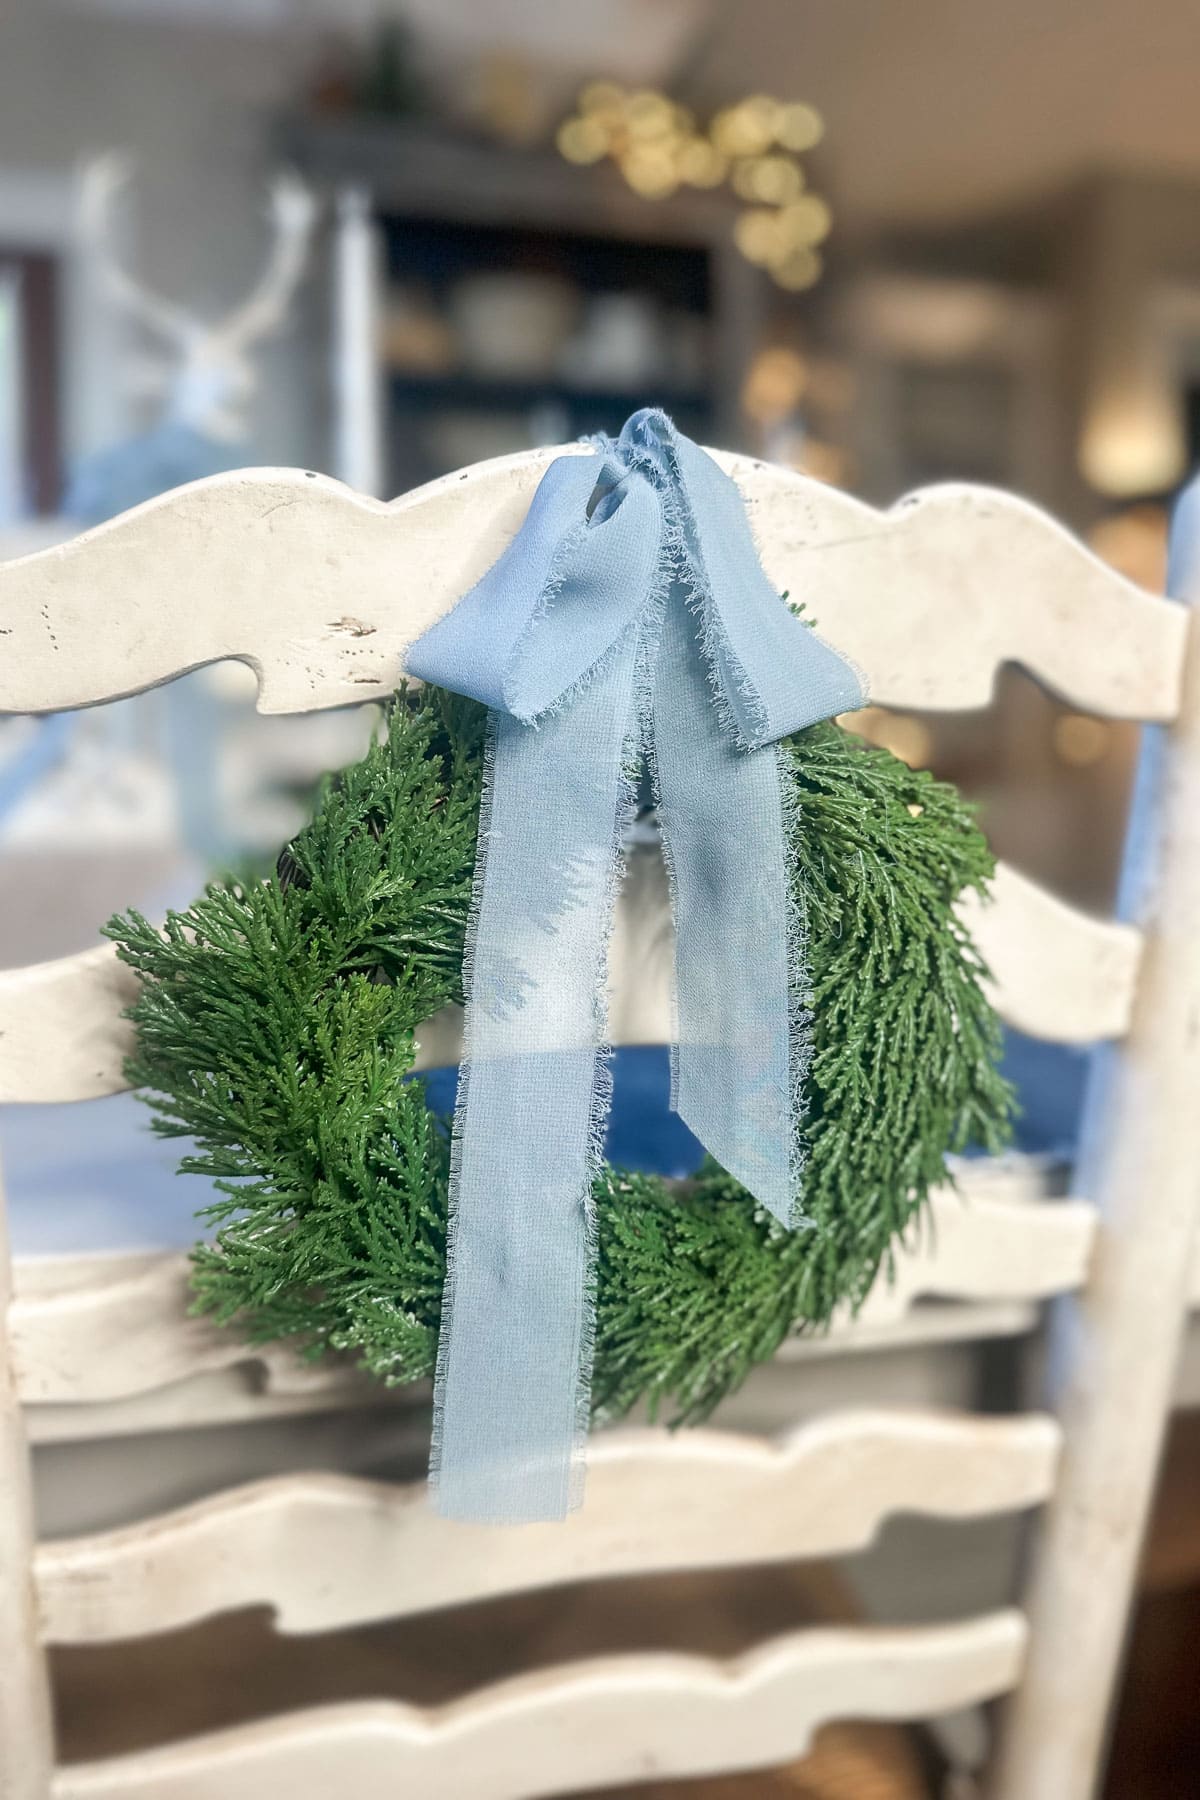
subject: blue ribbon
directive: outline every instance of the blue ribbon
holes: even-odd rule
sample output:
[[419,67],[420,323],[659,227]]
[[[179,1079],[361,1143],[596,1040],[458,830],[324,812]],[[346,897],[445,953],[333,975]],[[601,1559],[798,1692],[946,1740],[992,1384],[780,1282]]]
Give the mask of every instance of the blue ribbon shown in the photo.
[[789,872],[793,798],[777,740],[865,701],[857,673],[793,614],[762,573],[738,490],[710,458],[657,411],[641,411],[593,455],[563,456],[548,467],[518,536],[481,581],[411,649],[411,673],[487,704],[490,741],[464,981],[467,1005],[451,1182],[448,1263],[435,1390],[434,1486],[443,1515],[494,1522],[560,1518],[580,1499],[589,1398],[594,1271],[593,1185],[610,1094],[605,1041],[606,956],[614,900],[643,760],[652,775],[670,878],[676,936],[673,1107],[712,1154],[778,1220],[798,1223],[801,1100],[808,1050],[803,925]]

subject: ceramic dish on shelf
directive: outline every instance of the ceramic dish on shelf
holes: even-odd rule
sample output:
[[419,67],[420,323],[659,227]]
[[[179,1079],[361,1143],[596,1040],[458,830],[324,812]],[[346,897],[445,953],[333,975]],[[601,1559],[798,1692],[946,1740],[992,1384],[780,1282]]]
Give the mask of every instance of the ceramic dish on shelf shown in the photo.
[[450,293],[449,311],[458,336],[463,364],[475,373],[498,379],[541,379],[555,375],[561,352],[574,329],[581,304],[580,292],[572,283],[555,276],[512,271],[471,275],[461,280]]

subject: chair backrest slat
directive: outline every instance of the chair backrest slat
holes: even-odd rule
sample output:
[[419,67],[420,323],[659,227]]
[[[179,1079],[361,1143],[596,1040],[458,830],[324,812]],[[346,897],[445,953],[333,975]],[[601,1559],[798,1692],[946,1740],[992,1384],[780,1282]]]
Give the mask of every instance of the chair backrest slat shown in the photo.
[[[1140,964],[1141,936],[1132,926],[1093,918],[1059,901],[1002,863],[987,903],[967,894],[960,909],[994,977],[994,1002],[1006,1022],[1038,1036],[1064,1042],[1086,1043],[1121,1035],[1128,1026]],[[82,1100],[119,1092],[127,1086],[123,1063],[134,1047],[133,1028],[121,1015],[138,993],[137,977],[118,961],[114,947],[102,945],[69,958],[0,973],[0,1102]],[[651,905],[644,889],[621,898],[612,953],[610,1029],[616,1043],[664,1043],[670,1032],[671,933],[665,898]],[[429,1068],[458,1060],[460,1017],[452,1008],[420,1033],[416,1067]]]
[[[297,470],[243,470],[178,489],[60,547],[0,566],[0,711],[38,712],[103,701],[161,683],[199,664],[235,656],[259,672],[261,711],[298,712],[384,697],[403,676],[405,651],[491,565],[519,526],[552,451],[531,451],[481,464],[386,504],[357,495],[333,481]],[[897,707],[962,710],[987,703],[997,667],[1014,660],[1083,710],[1143,720],[1169,720],[1177,709],[1185,627],[1178,609],[1131,586],[1036,508],[1009,496],[971,487],[934,487],[882,514],[802,476],[741,457],[720,457],[742,488],[767,573],[865,673],[876,700]]]
[[393,1800],[397,1792],[434,1800],[524,1800],[636,1782],[651,1773],[665,1778],[786,1763],[804,1754],[816,1729],[830,1718],[888,1719],[926,1717],[988,1699],[1010,1687],[1020,1671],[1026,1633],[1020,1614],[1003,1610],[960,1624],[862,1632],[820,1629],[777,1638],[730,1662],[672,1654],[638,1654],[571,1663],[521,1676],[431,1710],[375,1700],[309,1710],[97,1764],[68,1764],[55,1777],[54,1800],[257,1800],[285,1794],[289,1800],[323,1800],[342,1791],[360,1800]]
[[[38,1264],[31,1265],[9,1313],[10,1352],[17,1392],[24,1405],[55,1409],[124,1402],[251,1361],[261,1365],[261,1393],[276,1400],[335,1391],[362,1399],[346,1365],[301,1363],[286,1343],[249,1348],[236,1335],[190,1313],[189,1262],[184,1256],[129,1255],[82,1258],[76,1268],[51,1265],[37,1278]],[[1034,1181],[1022,1198],[992,1191],[997,1185],[968,1169],[959,1176],[959,1189],[933,1195],[928,1219],[915,1231],[893,1270],[884,1270],[858,1314],[833,1322],[832,1341],[851,1339],[865,1327],[896,1326],[924,1299],[962,1302],[1035,1301],[1078,1287],[1085,1280],[1094,1237],[1095,1211],[1083,1200],[1042,1205]]]
[[[35,1568],[45,1635],[54,1642],[95,1641],[175,1630],[223,1610],[270,1604],[283,1631],[320,1631],[585,1579],[599,1569],[607,1576],[848,1554],[870,1544],[883,1518],[898,1510],[955,1520],[1032,1506],[1051,1492],[1059,1445],[1058,1427],[1047,1418],[974,1418],[869,1411],[836,1413],[801,1426],[780,1442],[709,1430],[611,1432],[597,1440],[590,1461],[587,1506],[566,1522],[507,1533],[440,1519],[429,1506],[424,1483],[395,1486],[330,1475],[283,1476],[219,1495],[158,1519],[79,1539],[57,1539],[41,1546]],[[661,1532],[664,1517],[676,1521],[668,1542]]]

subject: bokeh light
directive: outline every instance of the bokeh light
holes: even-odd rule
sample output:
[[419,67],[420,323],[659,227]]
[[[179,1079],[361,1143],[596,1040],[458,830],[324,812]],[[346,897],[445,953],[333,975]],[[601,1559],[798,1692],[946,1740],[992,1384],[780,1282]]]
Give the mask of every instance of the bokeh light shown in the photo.
[[753,94],[716,112],[706,129],[698,128],[694,115],[662,92],[649,88],[630,89],[609,80],[594,80],[579,92],[576,112],[559,126],[556,142],[565,160],[583,166],[611,159],[633,191],[646,200],[665,201],[682,188],[715,189],[727,182],[748,208],[735,220],[734,239],[743,255],[789,291],[802,291],[819,279],[824,264],[814,248],[828,235],[833,220],[827,201],[806,191],[806,176],[797,156],[821,140],[824,122],[812,105]]

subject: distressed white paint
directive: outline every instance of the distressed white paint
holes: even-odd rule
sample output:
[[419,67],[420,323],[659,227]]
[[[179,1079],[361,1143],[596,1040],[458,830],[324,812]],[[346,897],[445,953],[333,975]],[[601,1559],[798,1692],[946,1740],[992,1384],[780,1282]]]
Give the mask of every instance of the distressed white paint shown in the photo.
[[[274,1385],[275,1358],[262,1364],[244,1347],[223,1366],[115,1400],[49,1402],[26,1407],[26,1434],[31,1445],[98,1445],[116,1438],[139,1438],[131,1467],[145,1471],[146,1459],[162,1455],[155,1441],[165,1433],[187,1433],[215,1425],[269,1426],[276,1441],[293,1443],[299,1464],[309,1455],[311,1418],[334,1414],[388,1413],[395,1426],[363,1418],[363,1432],[387,1432],[389,1447],[419,1459],[428,1452],[429,1383],[388,1389],[355,1369],[349,1358],[334,1358],[312,1369],[312,1385],[294,1386],[289,1370],[282,1385]],[[788,1396],[772,1378],[771,1413],[787,1420],[811,1409],[815,1395],[832,1406],[871,1398],[877,1390],[875,1371],[897,1374],[901,1404],[931,1408],[969,1404],[973,1391],[974,1347],[989,1340],[1026,1336],[1038,1325],[1037,1301],[917,1301],[901,1318],[877,1324],[852,1322],[823,1334],[786,1339],[770,1369],[793,1369]],[[751,1388],[732,1397],[720,1415],[731,1430],[761,1428],[756,1378]],[[156,1482],[148,1478],[138,1490],[154,1492]],[[235,1458],[228,1467],[231,1480],[239,1475]]]
[[[265,1390],[274,1396],[317,1397],[346,1382],[346,1364],[302,1365],[285,1343],[249,1350],[236,1333],[189,1314],[188,1261],[183,1255],[90,1257],[56,1281],[53,1263],[14,1300],[9,1323],[12,1359],[20,1395],[26,1404],[45,1405],[114,1401],[149,1392],[239,1363],[258,1362],[265,1371]],[[883,1272],[860,1317],[864,1328],[892,1324],[906,1316],[918,1298],[1032,1300],[1078,1286],[1084,1278],[1094,1233],[1094,1213],[1084,1202],[1036,1205],[943,1191],[933,1198],[929,1220],[913,1231],[910,1246],[897,1255],[894,1283]],[[843,1341],[860,1327],[846,1320],[837,1333]]]
[[807,1423],[779,1443],[713,1430],[630,1430],[598,1434],[590,1447],[586,1505],[565,1523],[508,1529],[448,1522],[433,1513],[424,1484],[388,1485],[329,1475],[294,1475],[267,1480],[116,1531],[42,1545],[35,1565],[40,1617],[48,1641],[94,1641],[176,1629],[224,1610],[270,1604],[285,1631],[320,1631],[593,1577],[725,1566],[848,1553],[869,1545],[884,1519],[897,1510],[959,1519],[1024,1508],[1047,1498],[1060,1445],[1058,1428],[1049,1418],[987,1419],[890,1412],[842,1412]]
[[25,1404],[101,1402],[154,1390],[239,1363],[259,1363],[272,1393],[301,1396],[321,1391],[328,1382],[328,1371],[301,1362],[287,1345],[270,1345],[251,1351],[232,1334],[190,1314],[189,1261],[183,1254],[89,1258],[77,1278],[18,1297],[10,1309],[9,1327],[12,1359],[20,1394]]
[[86,1100],[121,1091],[127,1086],[122,1065],[135,1046],[133,1027],[121,1014],[137,997],[140,985],[133,971],[118,961],[114,946],[103,942],[90,950],[53,961],[0,972],[0,1102]]
[[[386,504],[307,471],[271,468],[218,475],[152,501],[64,545],[0,567],[0,710],[39,711],[95,702],[163,681],[190,667],[231,655],[251,662],[259,673],[262,711],[303,711],[385,696],[402,677],[407,647],[474,583],[516,533],[544,467],[564,450],[547,448],[481,463]],[[1184,626],[1177,610],[1131,586],[1032,505],[989,490],[952,486],[928,489],[882,514],[805,477],[748,459],[720,455],[742,490],[771,580],[803,603],[824,634],[864,668],[877,701],[901,707],[960,708],[985,704],[999,663],[1015,659],[1080,708],[1135,718],[1169,719],[1177,709]]]
[[56,1774],[53,1800],[258,1800],[284,1794],[291,1800],[324,1800],[343,1792],[357,1800],[393,1800],[402,1793],[434,1800],[525,1800],[640,1780],[695,1776],[732,1767],[767,1767],[802,1756],[818,1726],[831,1718],[902,1719],[931,1715],[994,1696],[1011,1686],[1020,1669],[1026,1633],[1020,1615],[1006,1610],[959,1624],[901,1630],[816,1630],[779,1637],[728,1663],[666,1653],[598,1659],[531,1673],[433,1710],[373,1701],[317,1709],[102,1763],[67,1766]]
[[1190,601],[1181,712],[1172,730],[1144,744],[1134,831],[1135,858],[1125,871],[1123,900],[1145,932],[1146,947],[1129,1034],[1090,1083],[1077,1181],[1100,1210],[1100,1230],[1088,1285],[1052,1307],[1047,1395],[1064,1425],[1066,1444],[1060,1485],[1038,1535],[1029,1594],[1032,1635],[1030,1668],[1006,1720],[993,1791],[995,1800],[1091,1800],[1099,1781],[1107,1723],[1166,1419],[1169,1413],[1190,1290],[1200,1186],[1200,789],[1200,642],[1195,617],[1200,598],[1200,483],[1193,483],[1176,512],[1171,545],[1170,589]]
[[11,1302],[11,1273],[3,1191],[0,1183],[0,1795],[3,1800],[47,1800],[53,1754],[48,1670],[37,1623],[31,1565],[34,1554],[34,1496],[24,1414],[4,1329]]
[[1064,903],[1005,863],[998,863],[987,898],[968,891],[957,908],[993,976],[992,998],[1005,1022],[1028,1034],[1058,1042],[1084,1044],[1122,1036],[1129,1027],[1142,950],[1141,934],[1130,925],[1089,916]]
[[[1070,1042],[1088,1042],[1121,1034],[1127,1025],[1136,984],[1141,945],[1139,934],[1129,926],[1094,919],[1065,905],[1005,865],[999,865],[990,902],[968,894],[959,909],[992,972],[994,1001],[1006,1021],[1035,1035]],[[133,1048],[133,1027],[119,1015],[138,994],[137,977],[117,961],[113,946],[104,945],[58,961],[0,973],[0,1101],[55,1101],[90,1098],[124,1089],[124,1060]],[[621,898],[611,957],[611,1032],[617,1043],[663,1043],[669,1038],[672,937],[664,900],[646,858],[632,864],[632,886]],[[419,1034],[417,1068],[428,1068],[459,1060],[461,1014],[453,1007],[426,1024]]]
[[859,1328],[872,1327],[904,1318],[918,1298],[977,1300],[1042,1298],[1080,1288],[1085,1281],[1096,1231],[1095,1208],[1081,1200],[1049,1202],[1034,1206],[1022,1201],[976,1198],[943,1190],[932,1197],[928,1217],[913,1227],[904,1251],[896,1257],[894,1278],[881,1274],[856,1318]]
[[[344,1356],[301,1365],[285,1344],[250,1349],[232,1332],[189,1318],[188,1264],[182,1255],[127,1253],[34,1259],[19,1263],[11,1325],[18,1392],[29,1409],[29,1433],[36,1444],[186,1430],[215,1423],[256,1422],[345,1407],[403,1407],[411,1396],[419,1406],[425,1390],[387,1391],[360,1374]],[[897,1259],[893,1286],[884,1273],[857,1318],[836,1319],[829,1332],[793,1337],[779,1351],[780,1361],[801,1364],[872,1351],[936,1354],[936,1348],[1027,1332],[1035,1324],[1038,1298],[1083,1280],[1094,1232],[1095,1218],[1080,1204],[1045,1206],[1046,1172],[1038,1159],[1013,1157],[965,1162],[956,1171],[960,1191],[934,1197],[931,1231],[917,1232]],[[796,1404],[808,1390],[798,1370]],[[1021,1297],[969,1299],[1001,1292]]]

